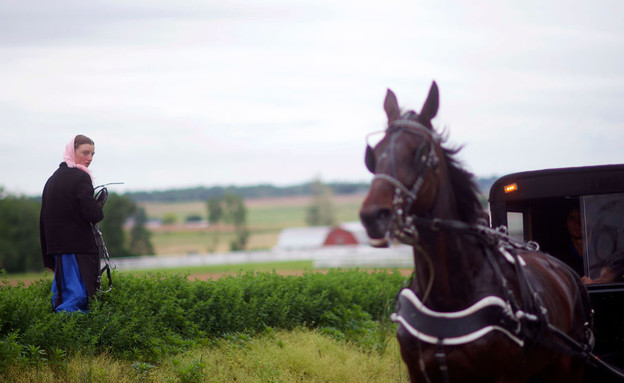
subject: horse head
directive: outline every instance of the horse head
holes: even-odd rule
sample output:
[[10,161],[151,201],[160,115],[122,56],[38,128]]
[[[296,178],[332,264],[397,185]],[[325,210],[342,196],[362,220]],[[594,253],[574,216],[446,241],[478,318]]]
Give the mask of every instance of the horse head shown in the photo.
[[440,145],[441,138],[432,127],[431,121],[437,114],[439,103],[438,85],[433,82],[426,100],[419,114],[413,111],[403,113],[399,107],[396,96],[391,90],[387,91],[384,106],[388,121],[383,139],[373,148],[368,144],[365,157],[366,166],[374,175],[371,187],[360,211],[360,217],[374,246],[383,247],[388,245],[388,240],[395,235],[395,230],[401,230],[401,221],[413,215],[422,216],[431,215],[440,186],[440,161],[445,160]]

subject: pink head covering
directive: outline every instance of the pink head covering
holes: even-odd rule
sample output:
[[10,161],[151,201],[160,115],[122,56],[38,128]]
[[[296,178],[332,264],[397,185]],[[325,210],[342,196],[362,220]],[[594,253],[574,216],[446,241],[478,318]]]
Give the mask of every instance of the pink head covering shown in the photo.
[[76,164],[75,151],[74,145],[75,137],[66,144],[65,151],[63,156],[64,160],[68,167],[73,168],[77,168],[87,173],[93,181],[93,177],[90,170],[85,166],[80,164]]

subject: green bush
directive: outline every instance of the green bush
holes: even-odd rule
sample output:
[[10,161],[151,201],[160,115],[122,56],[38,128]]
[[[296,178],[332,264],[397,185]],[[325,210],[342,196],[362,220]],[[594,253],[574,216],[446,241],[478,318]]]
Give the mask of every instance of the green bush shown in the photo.
[[41,261],[41,254],[39,234],[39,215],[41,207],[40,202],[34,201],[25,197],[3,196],[3,190],[0,186],[0,269],[4,269],[9,272],[39,271],[43,269]]
[[272,328],[293,329],[298,327],[317,328],[338,338],[366,343],[375,338],[379,320],[385,318],[404,279],[398,272],[390,273],[383,271],[371,273],[354,270],[350,271],[331,271],[326,274],[308,272],[302,276],[285,276],[274,273],[242,274],[213,281],[190,281],[183,275],[167,276],[156,274],[145,277],[136,277],[118,273],[114,274],[115,287],[108,293],[101,293],[91,302],[88,314],[76,313],[52,313],[50,281],[41,281],[26,287],[14,287],[0,284],[0,360],[16,361],[31,349],[46,355],[83,353],[89,355],[105,353],[130,361],[157,362],[173,354],[210,340],[230,337],[234,334],[255,334],[268,331]]

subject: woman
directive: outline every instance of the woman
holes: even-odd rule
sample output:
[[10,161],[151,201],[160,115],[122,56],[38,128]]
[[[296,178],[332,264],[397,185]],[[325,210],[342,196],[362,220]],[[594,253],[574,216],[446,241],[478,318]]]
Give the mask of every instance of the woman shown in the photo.
[[86,136],[77,135],[65,146],[64,161],[48,180],[43,190],[40,220],[40,236],[44,266],[54,271],[55,275],[52,286],[54,311],[79,311],[86,312],[88,300],[95,294],[100,266],[98,250],[91,226],[103,219],[102,201],[96,201],[89,166],[93,159],[94,151],[94,142]]

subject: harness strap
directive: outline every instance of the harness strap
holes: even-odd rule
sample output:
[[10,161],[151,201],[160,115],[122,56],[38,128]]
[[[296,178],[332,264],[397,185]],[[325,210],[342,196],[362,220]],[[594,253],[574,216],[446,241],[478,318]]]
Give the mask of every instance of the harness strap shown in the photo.
[[482,244],[484,252],[486,255],[487,260],[494,271],[495,275],[499,277],[503,288],[503,293],[506,301],[510,306],[514,312],[518,312],[520,308],[514,298],[514,294],[510,286],[508,281],[505,277],[497,260],[494,256],[492,249],[484,244]]
[[576,352],[576,356],[582,357],[590,364],[595,367],[604,369],[611,374],[621,379],[624,379],[624,371],[605,362],[592,352],[589,346],[578,342],[551,324],[548,324],[548,329],[568,346],[568,353]]
[[444,348],[443,341],[444,340],[440,339],[437,344],[437,349],[435,353],[435,356],[437,360],[439,365],[439,369],[442,375],[444,383],[450,382],[449,370],[446,358],[446,354]]
[[375,174],[373,178],[374,179],[381,179],[386,181],[392,184],[393,185],[408,196],[413,199],[416,199],[416,194],[409,190],[399,181],[395,178],[385,174]]

